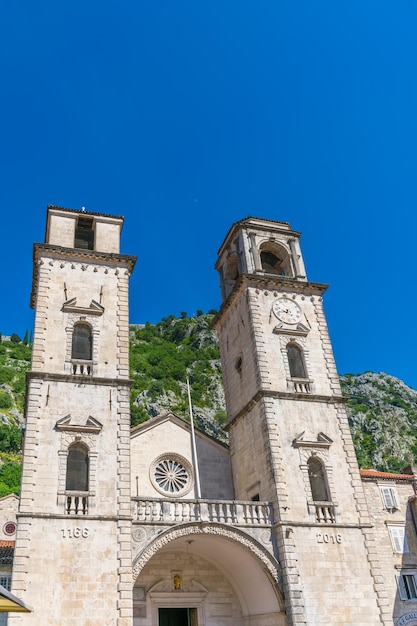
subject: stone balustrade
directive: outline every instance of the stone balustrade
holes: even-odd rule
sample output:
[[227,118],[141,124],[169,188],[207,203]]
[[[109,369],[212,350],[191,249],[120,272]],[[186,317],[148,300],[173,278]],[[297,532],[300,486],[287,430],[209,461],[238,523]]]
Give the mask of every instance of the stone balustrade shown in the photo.
[[69,515],[88,515],[88,492],[66,492],[65,499],[65,513]]
[[309,507],[313,509],[315,513],[316,522],[321,523],[336,523],[336,508],[335,504],[328,502],[317,502],[309,503]]
[[238,526],[272,526],[272,507],[268,502],[236,501],[196,500],[145,498],[136,497],[132,499],[132,507],[133,521],[139,521],[143,523],[159,524],[174,524],[192,522],[202,522],[223,523]]
[[302,379],[290,378],[292,379],[287,379],[287,383],[288,391],[297,393],[301,393],[308,394],[312,393],[312,382],[307,379]]
[[71,359],[70,368],[70,373],[74,375],[78,375],[93,376],[93,365],[92,361],[75,359]]

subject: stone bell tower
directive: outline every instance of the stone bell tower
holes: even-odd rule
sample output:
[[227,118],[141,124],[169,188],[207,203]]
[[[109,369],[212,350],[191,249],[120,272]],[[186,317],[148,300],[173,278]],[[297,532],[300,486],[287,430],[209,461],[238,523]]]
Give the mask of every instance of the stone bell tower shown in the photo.
[[[136,258],[120,254],[119,247],[123,217],[48,206],[45,243],[34,245],[34,263],[31,305],[36,311],[32,365],[27,377],[26,430],[23,461],[23,472],[12,590],[33,607],[33,612],[24,617],[24,623],[96,626],[131,626],[132,608],[129,434],[130,430],[128,348],[128,283]],[[20,622],[23,618],[9,616],[10,623]]]
[[380,625],[384,602],[381,580],[370,572],[378,572],[377,552],[372,545],[369,519],[322,305],[322,297],[327,285],[310,282],[307,278],[299,243],[300,234],[287,223],[248,218],[233,225],[220,248],[216,267],[219,272],[223,303],[215,322],[220,342],[236,500],[268,500],[273,504],[276,554],[281,565],[288,623],[292,625]]

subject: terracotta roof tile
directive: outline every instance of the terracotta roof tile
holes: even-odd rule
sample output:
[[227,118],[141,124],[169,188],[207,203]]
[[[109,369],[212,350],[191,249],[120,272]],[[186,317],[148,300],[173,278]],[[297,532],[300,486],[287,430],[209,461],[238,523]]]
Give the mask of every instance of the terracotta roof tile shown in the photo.
[[9,540],[0,540],[0,566],[10,565],[13,563],[14,551],[15,541]]
[[377,470],[365,470],[361,469],[360,474],[362,478],[375,479],[395,480],[399,481],[403,480],[404,481],[411,481],[415,478],[413,474],[402,474],[386,472],[382,472]]

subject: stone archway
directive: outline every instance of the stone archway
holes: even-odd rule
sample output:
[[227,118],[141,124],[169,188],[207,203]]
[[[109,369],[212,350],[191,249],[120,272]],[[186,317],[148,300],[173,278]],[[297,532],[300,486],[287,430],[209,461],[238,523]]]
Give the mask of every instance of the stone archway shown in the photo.
[[134,580],[134,611],[138,626],[156,626],[158,622],[158,608],[167,606],[193,608],[198,616],[197,626],[222,626],[232,621],[247,626],[286,625],[280,583],[280,565],[259,542],[240,530],[219,524],[191,524],[177,526],[167,530],[151,540],[138,555],[133,564]]

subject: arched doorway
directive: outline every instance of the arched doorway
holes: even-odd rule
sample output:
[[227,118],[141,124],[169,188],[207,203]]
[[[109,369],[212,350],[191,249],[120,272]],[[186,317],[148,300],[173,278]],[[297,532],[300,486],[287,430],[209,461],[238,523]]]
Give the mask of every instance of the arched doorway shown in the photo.
[[218,525],[199,526],[190,524],[175,527],[161,534],[149,542],[137,556],[134,563],[135,581],[133,592],[134,600],[134,626],[225,626],[234,623],[244,626],[264,626],[272,622],[278,626],[286,626],[279,583],[279,565],[262,545],[241,531]]

